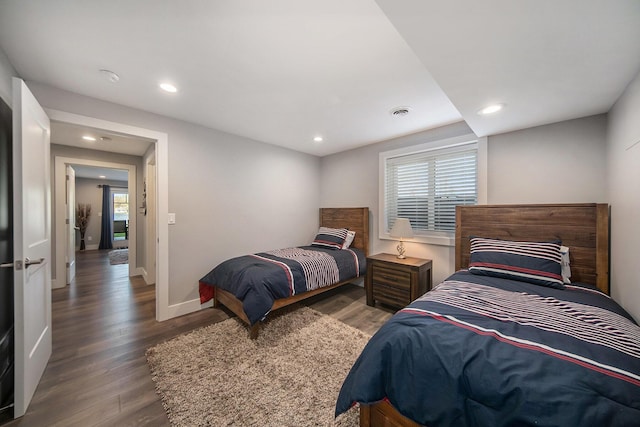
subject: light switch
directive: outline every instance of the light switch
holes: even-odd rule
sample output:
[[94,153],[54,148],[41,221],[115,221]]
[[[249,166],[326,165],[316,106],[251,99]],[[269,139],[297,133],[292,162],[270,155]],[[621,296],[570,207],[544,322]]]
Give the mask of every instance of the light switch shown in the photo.
[[174,213],[169,213],[168,216],[168,224],[172,225],[176,223],[176,214]]

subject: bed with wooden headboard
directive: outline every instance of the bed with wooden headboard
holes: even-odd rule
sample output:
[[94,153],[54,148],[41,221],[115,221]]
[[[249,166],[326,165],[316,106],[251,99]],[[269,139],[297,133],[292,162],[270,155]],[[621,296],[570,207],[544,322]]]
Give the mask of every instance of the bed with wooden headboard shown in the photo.
[[[362,251],[365,259],[368,254],[369,240],[369,208],[319,208],[319,226],[337,229],[345,229],[355,232],[355,236],[350,248]],[[205,283],[201,280],[200,285],[201,301],[205,301],[209,298],[213,298],[214,308],[221,304],[228,308],[249,326],[250,337],[254,339],[258,336],[260,321],[252,325],[243,307],[243,302],[232,293],[209,283]],[[326,292],[349,283],[358,277],[351,277],[334,284],[284,298],[276,299],[271,308],[270,312],[322,293]]]
[[[394,317],[374,336],[347,378],[336,407],[348,408],[351,403],[360,402],[360,426],[420,426],[412,419],[420,419],[421,412],[411,419],[405,416],[426,400],[441,402],[425,412],[438,411],[453,400],[443,395],[458,396],[468,404],[455,407],[459,417],[452,425],[457,425],[469,419],[467,411],[478,411],[474,421],[482,425],[493,425],[500,422],[516,425],[531,424],[531,420],[523,421],[527,415],[517,411],[533,411],[531,404],[515,405],[509,415],[511,422],[500,412],[501,421],[491,420],[490,411],[501,412],[501,405],[508,406],[518,393],[540,408],[550,405],[539,417],[541,424],[578,425],[582,422],[596,424],[606,412],[616,413],[620,421],[632,419],[640,411],[640,407],[633,408],[632,400],[616,401],[612,396],[640,395],[640,370],[636,359],[616,355],[619,359],[606,359],[612,355],[589,342],[592,338],[565,343],[556,336],[552,336],[542,356],[536,356],[535,343],[526,349],[497,343],[509,338],[508,334],[494,339],[488,337],[483,343],[492,347],[476,349],[469,341],[484,339],[474,337],[491,335],[494,327],[501,331],[502,326],[492,324],[485,330],[469,333],[478,323],[484,322],[464,313],[461,325],[446,330],[447,334],[439,335],[432,331],[455,323],[456,310],[424,315],[431,310],[437,312],[444,307],[431,301],[445,301],[434,295],[411,305]],[[467,269],[470,259],[470,236],[527,242],[547,242],[561,240],[562,244],[569,247],[572,283],[580,282],[595,286],[605,294],[609,295],[609,206],[605,204],[579,204],[507,205],[461,206],[456,210],[455,270]],[[592,307],[590,299],[583,305],[572,306],[578,297],[569,296],[568,303],[579,314],[582,306],[591,315],[593,307],[606,307],[605,319],[613,319],[610,312],[616,313],[615,321],[605,320],[603,328],[612,328],[609,322],[622,325],[634,346],[640,346],[640,329],[626,312],[609,298],[576,284],[567,286],[568,292],[537,286],[545,298],[566,298],[558,295],[563,292],[567,295],[584,294],[598,299]],[[461,271],[444,282],[440,292],[466,292],[465,284],[458,281],[470,272]],[[520,373],[500,371],[505,360],[520,360],[534,371],[527,371],[524,380],[520,380]],[[405,363],[395,359],[395,364],[389,365],[381,361],[381,349],[401,348],[404,355],[396,354],[397,358],[409,357]],[[566,319],[578,324],[579,336],[596,320],[574,319],[580,314],[558,315],[548,310],[549,320],[568,315]],[[593,373],[600,368],[583,369],[584,360],[607,361],[600,366],[615,366],[609,371]],[[538,376],[546,384],[554,382],[548,390],[562,390],[557,397],[554,391],[548,391],[549,396],[533,390],[548,387],[536,383]],[[483,295],[479,307],[480,312],[488,311],[494,300]],[[412,389],[411,395],[419,396],[417,401],[404,394],[406,401],[393,394],[401,389]],[[558,358],[548,356],[556,348],[571,349]],[[542,323],[544,330],[547,320],[545,308],[533,323]],[[534,300],[536,294],[525,295],[516,282],[517,295]],[[393,369],[394,375],[380,375],[374,366],[383,366],[381,373]],[[516,387],[512,394],[494,395],[510,388],[513,383]],[[572,363],[573,353],[582,354],[590,355]],[[482,412],[486,402],[498,402],[487,412]],[[445,384],[439,383],[438,372],[453,376],[443,380]],[[405,365],[414,367],[408,377],[401,371]],[[467,388],[478,390],[474,396],[462,395]],[[573,404],[562,411],[560,399]],[[419,331],[424,330],[425,337],[412,341]],[[453,367],[445,363],[441,356],[455,361]],[[515,318],[521,314],[516,307],[512,314],[504,313],[506,319],[515,312]],[[450,374],[462,365],[460,377]],[[429,381],[413,382],[414,377],[429,378]],[[487,381],[478,389],[473,380]],[[407,356],[415,347],[416,359]],[[504,351],[503,359],[490,359]],[[610,380],[624,371],[623,379]],[[430,318],[424,324],[415,318]],[[477,358],[464,358],[469,354],[477,354]],[[439,292],[438,287],[424,296]],[[572,337],[572,329],[563,332]],[[419,365],[434,366],[430,367],[420,370]],[[465,305],[470,294],[464,293]],[[465,291],[456,291],[457,284]],[[440,341],[449,343],[440,348]],[[502,308],[490,308],[500,313]],[[379,385],[376,378],[384,378]],[[493,392],[493,383],[499,384]],[[502,304],[495,307],[509,307]],[[496,280],[489,278],[477,280]],[[605,343],[613,340],[606,338]],[[574,387],[578,382],[582,386]],[[454,384],[461,384],[459,389]]]
[[455,266],[456,270],[468,267],[470,255],[470,236],[477,236],[519,241],[548,241],[559,240],[570,249],[572,281],[595,285],[605,293],[609,295],[609,206],[605,204],[585,204],[500,205],[458,206],[456,213],[456,237]]

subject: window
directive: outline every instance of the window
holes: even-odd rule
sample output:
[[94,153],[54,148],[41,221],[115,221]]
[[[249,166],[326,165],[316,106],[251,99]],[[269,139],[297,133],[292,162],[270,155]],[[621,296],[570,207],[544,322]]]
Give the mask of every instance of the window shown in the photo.
[[[388,232],[398,217],[409,218],[418,241],[434,243],[452,244],[455,230],[455,210],[458,205],[478,205],[479,148],[479,144],[476,137],[463,137],[380,154],[381,184],[381,213],[380,230],[381,238],[388,238]],[[442,241],[433,241],[428,238],[442,239]]]
[[128,240],[129,203],[129,198],[127,190],[123,189],[112,189],[113,219],[113,240]]

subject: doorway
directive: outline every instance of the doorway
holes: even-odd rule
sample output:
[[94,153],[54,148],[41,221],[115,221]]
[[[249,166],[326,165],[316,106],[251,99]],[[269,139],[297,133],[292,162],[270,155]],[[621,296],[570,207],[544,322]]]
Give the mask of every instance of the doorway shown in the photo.
[[[55,207],[54,211],[55,251],[54,261],[55,265],[55,270],[52,288],[61,288],[67,285],[67,277],[66,270],[70,260],[66,250],[70,245],[77,246],[72,242],[68,241],[68,235],[65,231],[67,226],[66,220],[73,221],[66,217],[68,209],[65,204],[66,200],[74,200],[81,202],[75,197],[62,197],[65,193],[67,180],[65,172],[68,166],[75,166],[76,176],[81,168],[105,170],[110,169],[125,172],[129,202],[129,210],[135,212],[135,202],[137,198],[136,181],[136,166],[131,164],[118,163],[89,159],[76,158],[72,157],[55,156],[54,191]],[[137,226],[136,215],[132,215],[128,222],[129,270],[129,276],[134,276],[140,274],[137,270]],[[91,214],[95,220],[92,225],[96,225],[97,231],[101,218],[101,213],[98,209]],[[99,182],[97,179],[95,193],[101,201],[100,194],[103,190],[98,188]],[[101,205],[93,203],[96,208]],[[97,249],[97,247],[88,246],[93,249]]]
[[[171,311],[169,306],[168,277],[168,223],[160,219],[168,217],[168,135],[164,133],[117,123],[55,110],[46,110],[52,121],[105,130],[117,134],[149,139],[153,142],[153,150],[150,150],[154,158],[155,174],[155,224],[156,238],[152,246],[155,253],[155,268],[156,320],[161,321],[182,314]],[[57,240],[55,254],[63,254],[64,250]],[[133,223],[129,231],[132,240],[135,227]],[[133,207],[138,210],[138,205]],[[148,211],[150,206],[146,205]]]

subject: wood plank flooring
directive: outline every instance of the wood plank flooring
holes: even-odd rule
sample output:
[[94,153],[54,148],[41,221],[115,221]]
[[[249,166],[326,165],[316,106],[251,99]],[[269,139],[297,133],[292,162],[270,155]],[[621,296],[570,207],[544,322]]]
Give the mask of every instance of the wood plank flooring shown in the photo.
[[[62,289],[54,290],[52,295],[53,353],[27,413],[22,418],[8,422],[5,426],[169,426],[168,420],[152,381],[146,361],[145,352],[147,348],[181,334],[229,318],[230,312],[220,309],[207,309],[163,322],[155,321],[155,287],[146,285],[141,277],[128,278],[128,265],[109,265],[107,251],[84,251],[77,254],[77,276],[72,284]],[[363,287],[348,285],[315,297],[305,303],[311,307],[368,333],[373,333],[392,315],[394,311],[366,306]]]

